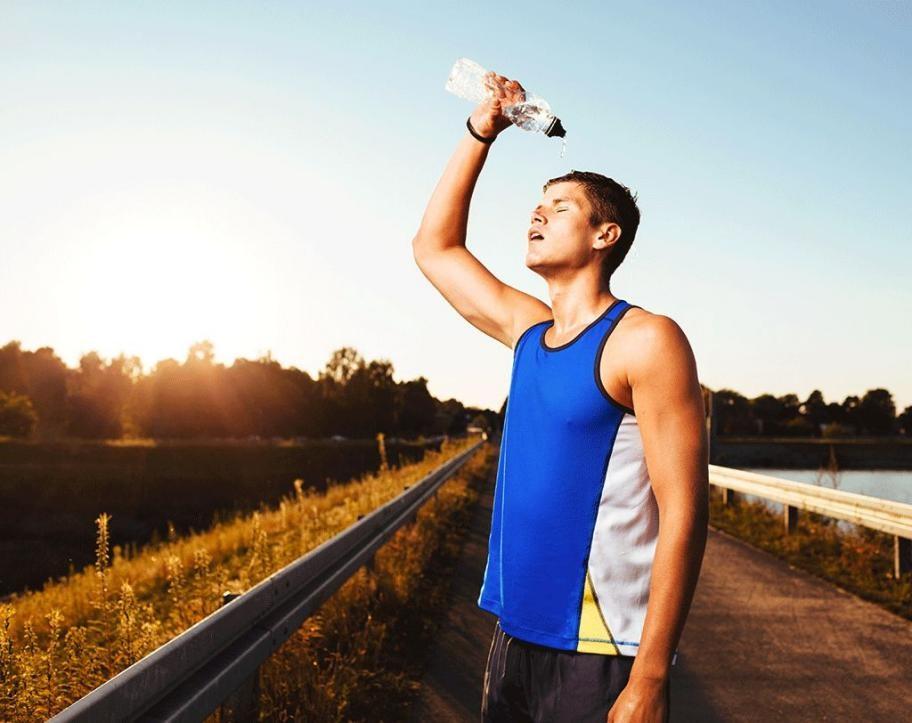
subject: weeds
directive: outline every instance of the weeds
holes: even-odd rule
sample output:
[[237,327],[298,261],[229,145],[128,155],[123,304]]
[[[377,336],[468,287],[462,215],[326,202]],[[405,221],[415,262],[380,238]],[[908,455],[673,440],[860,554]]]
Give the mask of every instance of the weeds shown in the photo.
[[[44,720],[217,609],[226,590],[241,592],[336,534],[412,485],[474,441],[447,441],[437,451],[429,450],[421,461],[396,469],[385,468],[352,481],[331,486],[325,493],[305,493],[297,479],[293,491],[276,509],[262,508],[254,513],[218,523],[207,531],[182,537],[171,532],[166,541],[145,547],[109,550],[109,515],[98,515],[95,565],[0,605],[0,720]],[[377,552],[378,574],[369,582],[363,569],[327,605],[332,615],[322,609],[295,634],[294,641],[350,640],[350,645],[328,656],[320,669],[327,716],[363,700],[359,680],[346,669],[355,655],[364,686],[371,688],[376,677],[389,683],[383,671],[369,673],[370,665],[387,658],[386,626],[371,617],[354,631],[346,621],[345,604],[375,596],[398,605],[422,583],[421,567],[436,548],[427,529],[419,537],[408,524],[389,544]],[[405,544],[401,572],[378,561],[387,559],[387,548]],[[292,699],[294,691],[274,686],[269,694],[276,710]],[[314,720],[323,708],[314,698]],[[437,493],[449,498],[449,482]],[[428,548],[413,551],[408,545]],[[475,465],[480,453],[466,466]]]

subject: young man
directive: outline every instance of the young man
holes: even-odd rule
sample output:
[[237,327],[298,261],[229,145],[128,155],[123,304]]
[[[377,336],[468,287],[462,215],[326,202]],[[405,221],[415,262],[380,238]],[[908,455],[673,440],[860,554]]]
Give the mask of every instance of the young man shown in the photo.
[[473,110],[466,131],[434,191],[413,243],[414,257],[423,273],[466,320],[513,350],[513,366],[501,445],[486,569],[478,605],[498,617],[484,674],[482,721],[592,721],[660,723],[669,719],[669,675],[702,563],[708,524],[708,465],[703,402],[694,357],[686,336],[674,321],[612,295],[609,279],[632,245],[640,213],[629,189],[599,174],[573,171],[544,185],[544,197],[532,213],[525,264],[547,281],[551,306],[499,281],[465,247],[468,211],[474,186],[495,137],[512,123],[500,111],[523,96],[520,83],[489,72],[486,81],[493,96]]

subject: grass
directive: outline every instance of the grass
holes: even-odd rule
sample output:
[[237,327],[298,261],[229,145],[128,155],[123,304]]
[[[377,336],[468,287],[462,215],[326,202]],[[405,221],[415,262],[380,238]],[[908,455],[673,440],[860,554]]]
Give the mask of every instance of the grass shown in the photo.
[[[13,597],[0,607],[0,719],[16,721],[46,719],[219,607],[224,590],[241,592],[354,523],[360,517],[400,494],[405,485],[413,485],[475,440],[446,441],[439,452],[428,451],[420,462],[392,470],[384,463],[376,474],[333,486],[324,493],[304,493],[300,484],[274,508],[267,508],[217,524],[203,532],[179,538],[172,534],[167,541],[135,550],[109,549],[109,517],[101,514],[97,520],[96,564],[35,592]],[[423,575],[414,572],[435,546],[404,553],[402,573],[388,567],[385,578],[371,582],[360,572],[337,597],[364,595],[401,602],[420,587]],[[346,628],[335,597],[325,605],[337,610],[336,617],[324,617],[323,610],[294,637],[332,641]],[[267,699],[274,709],[294,707],[288,695],[272,692]],[[364,622],[358,649],[367,654],[383,641],[364,640]],[[452,480],[441,488],[442,499],[450,500]],[[385,547],[377,553],[378,570],[388,554]],[[336,692],[357,699],[342,685]],[[338,709],[341,697],[329,696]],[[408,541],[408,530],[399,532]]]
[[893,577],[893,537],[885,533],[854,525],[847,531],[839,527],[834,519],[803,510],[799,512],[795,531],[786,535],[784,528],[783,513],[771,510],[764,502],[745,499],[742,495],[733,506],[724,506],[720,491],[714,487],[710,499],[710,522],[713,526],[771,553],[787,562],[912,621],[912,574],[905,574],[898,580]]
[[[310,440],[299,443],[230,441],[213,443],[196,440],[175,444],[158,441],[153,445],[118,445],[92,442],[0,443],[0,527],[4,532],[0,562],[0,595],[40,589],[49,578],[54,580],[69,573],[70,560],[77,570],[93,562],[94,519],[103,511],[111,515],[109,530],[111,545],[145,545],[166,538],[169,520],[181,536],[210,528],[214,522],[258,509],[263,503],[275,507],[292,488],[293,479],[303,478],[305,487],[321,491],[339,481],[346,481],[377,469],[381,461],[374,438],[342,440]],[[438,446],[440,440],[428,438],[417,440],[385,440],[390,462],[398,467],[421,459],[427,447]]]
[[420,682],[434,635],[442,622],[441,612],[446,610],[452,575],[466,533],[469,516],[490,469],[497,463],[497,449],[490,447],[473,458],[456,478],[440,489],[438,501],[421,508],[416,524],[405,527],[377,553],[373,572],[363,568],[288,640],[260,671],[259,720],[335,722],[350,721],[405,721],[420,689]]

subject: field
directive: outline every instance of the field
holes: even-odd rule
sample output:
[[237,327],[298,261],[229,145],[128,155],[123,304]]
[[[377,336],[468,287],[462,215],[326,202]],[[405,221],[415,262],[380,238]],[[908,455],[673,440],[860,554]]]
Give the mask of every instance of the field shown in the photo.
[[[38,588],[49,578],[57,578],[93,562],[94,521],[102,511],[109,515],[108,535],[111,545],[125,548],[208,528],[214,522],[252,511],[262,504],[273,505],[292,490],[295,479],[301,479],[305,490],[323,491],[328,486],[378,469],[381,462],[376,440],[317,440],[292,443],[214,441],[134,444],[91,442],[34,443],[7,441],[0,444],[0,527],[3,531],[0,554],[0,595]],[[391,466],[419,459],[431,442],[384,442]]]
[[[324,492],[305,492],[300,484],[275,507],[215,524],[211,529],[131,551],[110,547],[109,520],[104,513],[96,519],[95,564],[35,593],[15,596],[0,608],[0,720],[37,720],[51,715],[219,607],[224,591],[242,592],[277,569],[345,529],[362,515],[400,494],[405,485],[413,484],[475,440],[444,441],[440,451],[428,451],[421,461],[396,469],[383,464],[378,472],[347,483],[333,485]],[[423,576],[412,573],[398,575],[385,568],[389,590],[407,591]],[[417,548],[405,551],[406,557],[427,554]],[[481,453],[470,464],[480,464]]]

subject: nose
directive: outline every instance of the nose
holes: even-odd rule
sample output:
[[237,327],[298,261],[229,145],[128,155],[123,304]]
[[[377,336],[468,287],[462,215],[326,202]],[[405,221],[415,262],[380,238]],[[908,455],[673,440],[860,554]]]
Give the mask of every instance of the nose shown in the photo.
[[532,223],[544,223],[544,217],[536,210],[532,211]]

